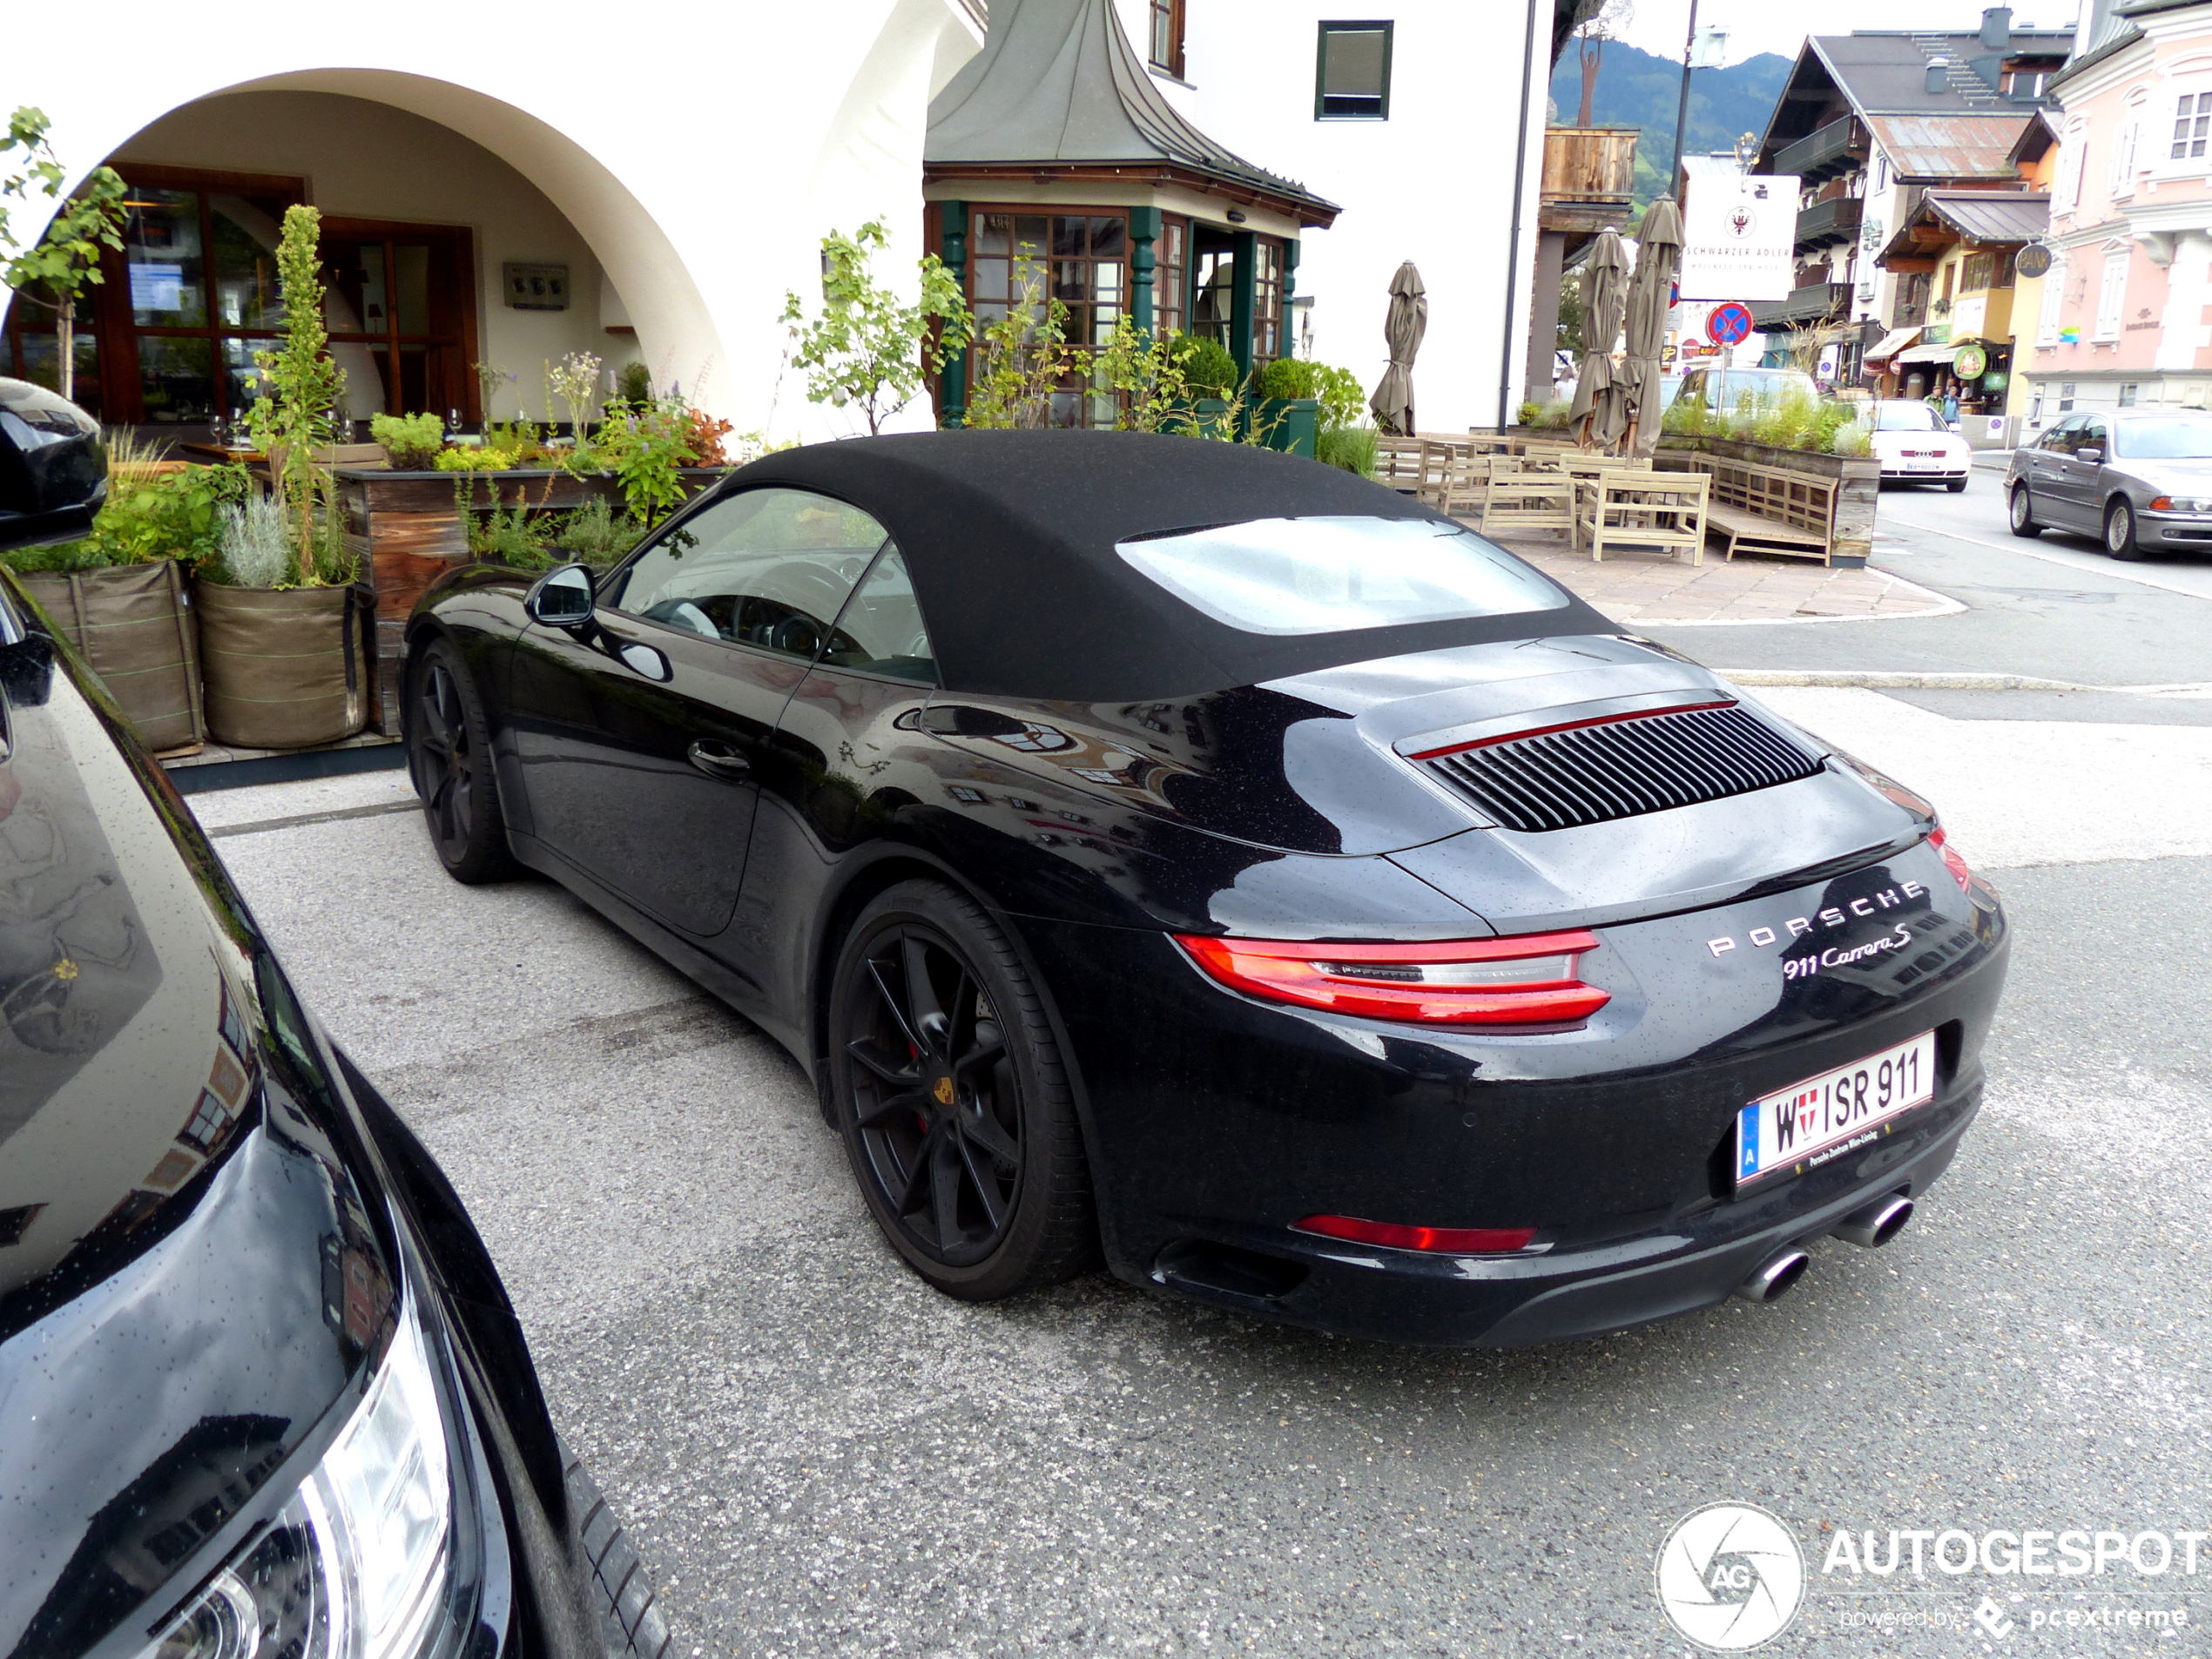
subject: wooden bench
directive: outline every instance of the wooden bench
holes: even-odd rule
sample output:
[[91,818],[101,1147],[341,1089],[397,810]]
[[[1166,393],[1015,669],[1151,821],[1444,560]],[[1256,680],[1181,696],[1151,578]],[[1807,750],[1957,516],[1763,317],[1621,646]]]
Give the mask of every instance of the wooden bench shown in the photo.
[[1687,552],[1693,565],[1702,564],[1707,523],[1710,476],[1703,473],[1623,468],[1602,472],[1578,484],[1574,541],[1576,546],[1588,545],[1594,561],[1602,562],[1608,550],[1627,547],[1677,554]]
[[1661,458],[1668,469],[1703,473],[1712,479],[1707,519],[1710,529],[1724,538],[1725,558],[1731,561],[1739,550],[1827,561],[1830,556],[1839,482],[1822,475],[1707,455],[1673,454]]

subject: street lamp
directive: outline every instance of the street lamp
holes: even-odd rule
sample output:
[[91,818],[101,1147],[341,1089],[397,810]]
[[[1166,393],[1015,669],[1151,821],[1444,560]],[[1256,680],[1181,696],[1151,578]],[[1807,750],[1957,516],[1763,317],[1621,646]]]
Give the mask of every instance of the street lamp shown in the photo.
[[1728,37],[1725,28],[1709,28],[1701,33],[1696,24],[1697,0],[1690,0],[1674,139],[1672,165],[1668,178],[1668,194],[1676,193],[1683,148],[1693,69],[1717,66],[1725,56]]

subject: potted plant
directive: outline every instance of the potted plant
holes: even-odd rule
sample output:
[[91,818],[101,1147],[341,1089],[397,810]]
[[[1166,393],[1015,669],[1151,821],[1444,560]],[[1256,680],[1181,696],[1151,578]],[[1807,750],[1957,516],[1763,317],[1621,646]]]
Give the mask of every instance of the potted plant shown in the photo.
[[318,265],[319,212],[296,205],[286,213],[278,251],[279,283],[286,317],[286,341],[277,350],[256,354],[265,388],[250,415],[257,444],[270,456],[271,493],[244,501],[226,516],[219,554],[196,581],[209,733],[219,742],[246,748],[300,748],[338,741],[361,729],[368,708],[368,595],[357,587],[334,483],[314,457],[333,438],[331,411],[342,399],[344,375],[327,354]]
[[118,435],[110,442],[110,490],[90,536],[80,542],[14,550],[5,559],[52,624],[100,676],[147,747],[158,752],[189,752],[206,739],[197,628],[187,572],[217,555],[226,508],[245,498],[249,482],[241,468],[166,462]]

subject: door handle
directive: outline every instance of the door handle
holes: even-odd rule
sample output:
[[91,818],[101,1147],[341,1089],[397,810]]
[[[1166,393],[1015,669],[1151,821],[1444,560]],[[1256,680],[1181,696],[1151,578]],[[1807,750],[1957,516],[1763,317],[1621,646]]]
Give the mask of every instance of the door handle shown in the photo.
[[747,775],[751,768],[750,760],[732,745],[720,740],[702,739],[691,742],[686,750],[686,758],[694,767],[711,777],[722,779],[735,779]]

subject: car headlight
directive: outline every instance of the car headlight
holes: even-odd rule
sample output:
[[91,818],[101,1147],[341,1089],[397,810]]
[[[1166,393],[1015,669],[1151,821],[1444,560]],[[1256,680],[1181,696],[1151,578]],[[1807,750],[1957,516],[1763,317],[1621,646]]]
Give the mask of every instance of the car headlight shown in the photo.
[[410,1659],[435,1651],[453,1621],[435,1617],[452,1600],[456,1486],[454,1452],[435,1361],[414,1298],[408,1295],[384,1359],[361,1401],[313,1471],[264,1530],[228,1562],[144,1652],[141,1659]]
[[2154,499],[2150,505],[2152,510],[2189,514],[2201,514],[2212,513],[2212,497],[2161,496]]

